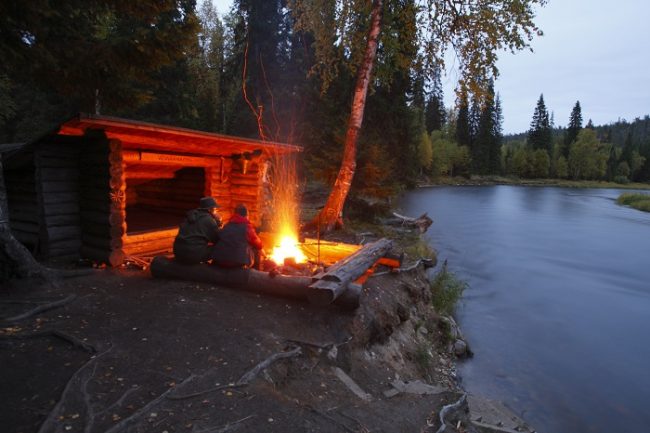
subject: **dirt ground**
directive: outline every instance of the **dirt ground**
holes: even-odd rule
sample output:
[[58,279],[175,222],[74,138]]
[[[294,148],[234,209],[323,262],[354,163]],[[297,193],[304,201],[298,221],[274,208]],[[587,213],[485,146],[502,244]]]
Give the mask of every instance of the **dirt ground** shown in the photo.
[[[43,287],[22,281],[11,283],[0,292],[0,316],[6,319],[45,303],[76,296],[66,305],[11,323],[4,320],[0,337],[0,388],[2,431],[20,433],[45,432],[321,432],[406,432],[435,431],[439,425],[437,414],[443,405],[455,402],[461,395],[454,385],[452,360],[444,348],[436,348],[439,331],[427,303],[429,295],[424,273],[420,268],[398,275],[385,275],[367,280],[359,309],[352,312],[199,283],[152,279],[147,272],[126,268],[94,271],[92,275],[66,280],[60,288]],[[385,395],[397,378],[403,381],[422,379],[438,387],[436,395],[400,394],[388,399]],[[270,367],[242,381],[245,372],[255,373],[254,367],[267,359]],[[270,362],[277,353],[287,357]]]

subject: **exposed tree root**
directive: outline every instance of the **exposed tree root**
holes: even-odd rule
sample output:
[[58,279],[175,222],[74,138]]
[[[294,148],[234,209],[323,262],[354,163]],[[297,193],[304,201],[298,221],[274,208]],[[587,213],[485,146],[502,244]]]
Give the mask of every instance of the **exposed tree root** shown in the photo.
[[52,336],[69,343],[75,347],[80,348],[85,351],[92,354],[96,353],[95,347],[83,341],[76,337],[61,331],[55,330],[45,330],[39,331],[4,335],[0,335],[0,340],[19,340]]
[[[161,401],[166,398],[169,393],[176,388],[171,387],[164,392],[128,417],[122,420],[110,428],[104,433],[117,433],[125,431],[133,424],[137,422],[143,415],[150,411],[150,409],[154,407]],[[181,386],[192,381],[196,376],[192,374],[177,386]]]
[[257,415],[253,414],[239,420],[231,422],[219,427],[213,427],[202,430],[199,430],[192,433],[226,433],[235,429],[242,423],[256,416]]
[[183,395],[175,395],[167,396],[168,399],[173,400],[182,400],[192,398],[224,389],[229,389],[242,387],[247,385],[264,370],[268,368],[271,364],[280,359],[288,358],[300,355],[302,352],[300,347],[297,347],[292,350],[287,352],[279,352],[272,355],[242,375],[238,381],[234,383],[219,386],[195,393]]
[[57,431],[59,417],[63,416],[64,409],[64,405],[69,395],[77,393],[79,388],[83,382],[87,382],[92,375],[93,374],[87,374],[91,367],[93,372],[95,371],[97,361],[110,351],[110,347],[109,349],[96,356],[92,357],[79,369],[74,373],[66,385],[59,400],[39,428],[38,433],[52,432]]
[[447,426],[445,423],[445,418],[448,412],[455,410],[465,403],[467,396],[466,394],[463,394],[458,401],[452,404],[446,405],[442,408],[439,414],[439,417],[441,425],[435,433],[442,433],[446,430]]
[[72,294],[65,298],[57,301],[37,306],[33,309],[19,315],[4,319],[7,322],[17,322],[34,316],[40,313],[51,310],[55,308],[61,307],[70,303],[76,298],[76,295]]

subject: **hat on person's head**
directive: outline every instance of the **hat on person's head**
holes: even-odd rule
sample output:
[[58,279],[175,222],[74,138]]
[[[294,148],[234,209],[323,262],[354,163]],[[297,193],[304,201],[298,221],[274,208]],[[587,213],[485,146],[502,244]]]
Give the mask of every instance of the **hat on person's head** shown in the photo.
[[200,199],[200,202],[199,207],[202,209],[206,209],[219,208],[219,207],[216,201],[213,197],[207,196],[209,197],[204,197]]
[[248,211],[245,205],[243,204],[238,204],[235,208],[235,213],[241,216],[246,217],[247,217],[248,213]]

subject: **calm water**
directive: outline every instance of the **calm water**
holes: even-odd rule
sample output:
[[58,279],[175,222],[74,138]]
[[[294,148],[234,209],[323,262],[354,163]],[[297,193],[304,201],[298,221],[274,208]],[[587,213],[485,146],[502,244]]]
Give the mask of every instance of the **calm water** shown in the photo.
[[405,214],[416,216],[426,211],[435,221],[426,235],[439,255],[439,261],[448,260],[449,267],[470,285],[457,312],[461,326],[476,356],[459,367],[463,385],[470,392],[482,394],[503,401],[543,433],[618,432],[650,432],[650,214],[616,205],[615,200],[621,191],[596,189],[592,190],[538,187],[491,186],[487,187],[437,187],[420,189],[404,197],[400,205]]

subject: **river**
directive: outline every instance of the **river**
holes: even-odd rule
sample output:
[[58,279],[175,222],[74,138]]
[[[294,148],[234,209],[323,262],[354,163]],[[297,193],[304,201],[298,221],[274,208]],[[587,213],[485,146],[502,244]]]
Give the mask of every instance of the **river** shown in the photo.
[[447,259],[450,269],[470,285],[456,311],[457,319],[476,356],[458,365],[462,383],[467,391],[503,401],[541,433],[624,432],[650,432],[650,214],[615,204],[620,191],[613,189],[574,189],[551,187],[492,186],[476,187],[422,187],[405,195],[399,203],[403,212],[414,217],[426,211],[435,221],[425,236],[438,254],[439,263]]

